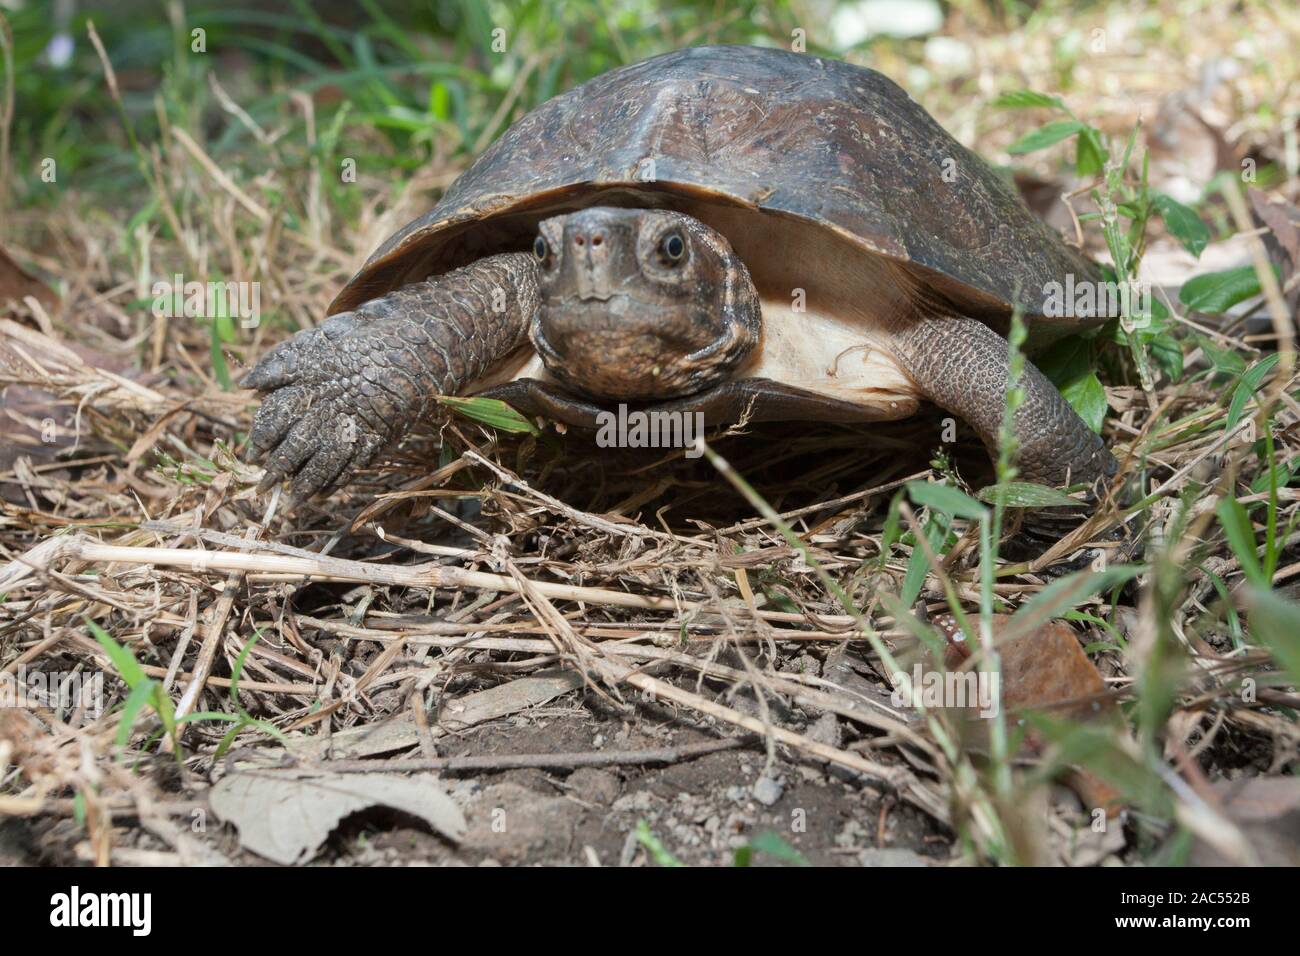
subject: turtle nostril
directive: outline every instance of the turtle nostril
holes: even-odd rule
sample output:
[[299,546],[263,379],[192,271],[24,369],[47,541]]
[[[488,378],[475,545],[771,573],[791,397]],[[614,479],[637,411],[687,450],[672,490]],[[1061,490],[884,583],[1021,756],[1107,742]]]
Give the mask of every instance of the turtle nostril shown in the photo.
[[575,245],[580,247],[583,246],[585,241],[583,236],[579,235],[574,238]]
[[599,246],[602,244],[604,239],[603,234],[597,233],[592,238],[592,247]]

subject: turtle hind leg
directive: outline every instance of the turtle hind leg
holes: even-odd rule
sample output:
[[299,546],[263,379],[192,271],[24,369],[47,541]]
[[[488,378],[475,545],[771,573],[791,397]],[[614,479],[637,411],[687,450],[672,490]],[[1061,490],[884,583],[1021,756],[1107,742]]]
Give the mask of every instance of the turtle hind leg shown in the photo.
[[431,410],[436,394],[454,394],[483,375],[522,344],[538,304],[537,269],[530,255],[511,253],[489,257],[442,276],[406,285],[347,313],[341,313],[273,348],[239,383],[269,394],[257,413],[248,441],[248,457],[264,463],[263,489],[287,477],[304,498],[328,490],[354,470],[365,465]]
[[[901,365],[923,396],[972,425],[993,457],[998,453],[999,434],[1005,414],[1009,356],[1009,343],[982,322],[955,314],[923,317],[897,332],[894,348]],[[1015,416],[1014,431],[1017,443],[1016,465],[1019,480],[1060,488],[1083,483],[1091,487],[1089,498],[1094,501],[1103,483],[1116,473],[1117,463],[1098,435],[1092,432],[1056,388],[1032,363],[1026,360],[1019,384],[1025,397]],[[1037,540],[1056,540],[1088,514],[1083,507],[1043,509],[1026,515],[1026,529],[1033,528]]]

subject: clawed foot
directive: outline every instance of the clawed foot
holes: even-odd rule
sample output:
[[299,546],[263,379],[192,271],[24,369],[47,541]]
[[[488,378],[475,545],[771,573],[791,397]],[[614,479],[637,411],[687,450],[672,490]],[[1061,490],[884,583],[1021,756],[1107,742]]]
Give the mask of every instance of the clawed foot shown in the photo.
[[241,386],[269,393],[258,410],[246,445],[249,459],[264,463],[265,475],[258,487],[261,492],[288,478],[295,492],[305,498],[330,490],[352,470],[365,466],[397,433],[413,412],[412,388],[405,378],[372,359],[376,323],[359,321],[352,313],[343,313],[275,347],[240,381]]

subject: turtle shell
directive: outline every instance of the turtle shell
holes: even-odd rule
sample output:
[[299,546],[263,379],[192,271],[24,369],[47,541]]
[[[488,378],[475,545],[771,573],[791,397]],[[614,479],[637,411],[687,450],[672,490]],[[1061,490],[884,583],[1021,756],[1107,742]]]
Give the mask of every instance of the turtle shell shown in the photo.
[[1048,283],[1096,279],[1097,269],[1023,204],[1012,185],[955,140],[901,88],[879,72],[832,60],[770,48],[715,46],[688,48],[608,72],[543,104],[517,121],[452,185],[434,209],[397,232],[380,247],[331,304],[331,313],[349,309],[394,287],[505,249],[528,249],[540,218],[593,204],[664,206],[694,213],[702,202],[771,214],[766,227],[778,231],[789,217],[831,231],[855,248],[893,260],[973,315],[994,321],[1018,304],[1040,334],[1046,324],[1058,333],[1098,319],[1046,318],[1042,310]]

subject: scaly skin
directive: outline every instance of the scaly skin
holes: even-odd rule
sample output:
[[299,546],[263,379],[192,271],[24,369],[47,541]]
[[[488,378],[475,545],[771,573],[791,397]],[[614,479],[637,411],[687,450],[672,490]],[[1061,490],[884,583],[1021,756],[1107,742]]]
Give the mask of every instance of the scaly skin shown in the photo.
[[[1005,395],[1009,362],[1009,342],[978,320],[952,315],[931,315],[910,323],[895,335],[895,353],[905,371],[925,397],[971,424],[994,458],[998,449],[998,435],[1006,409]],[[1116,473],[1116,462],[1098,435],[1092,432],[1051,382],[1027,360],[1019,383],[1026,396],[1016,414],[1015,431],[1019,449],[1016,462],[1021,480],[1059,488],[1078,483],[1094,485]]]
[[341,313],[275,347],[241,380],[241,386],[271,393],[258,410],[248,442],[249,457],[265,463],[263,490],[288,477],[303,498],[328,490],[353,470],[368,464],[380,450],[430,411],[437,394],[452,395],[482,375],[525,341],[528,326],[538,306],[537,266],[531,255],[511,253],[492,256],[436,278],[406,285],[351,312]]

